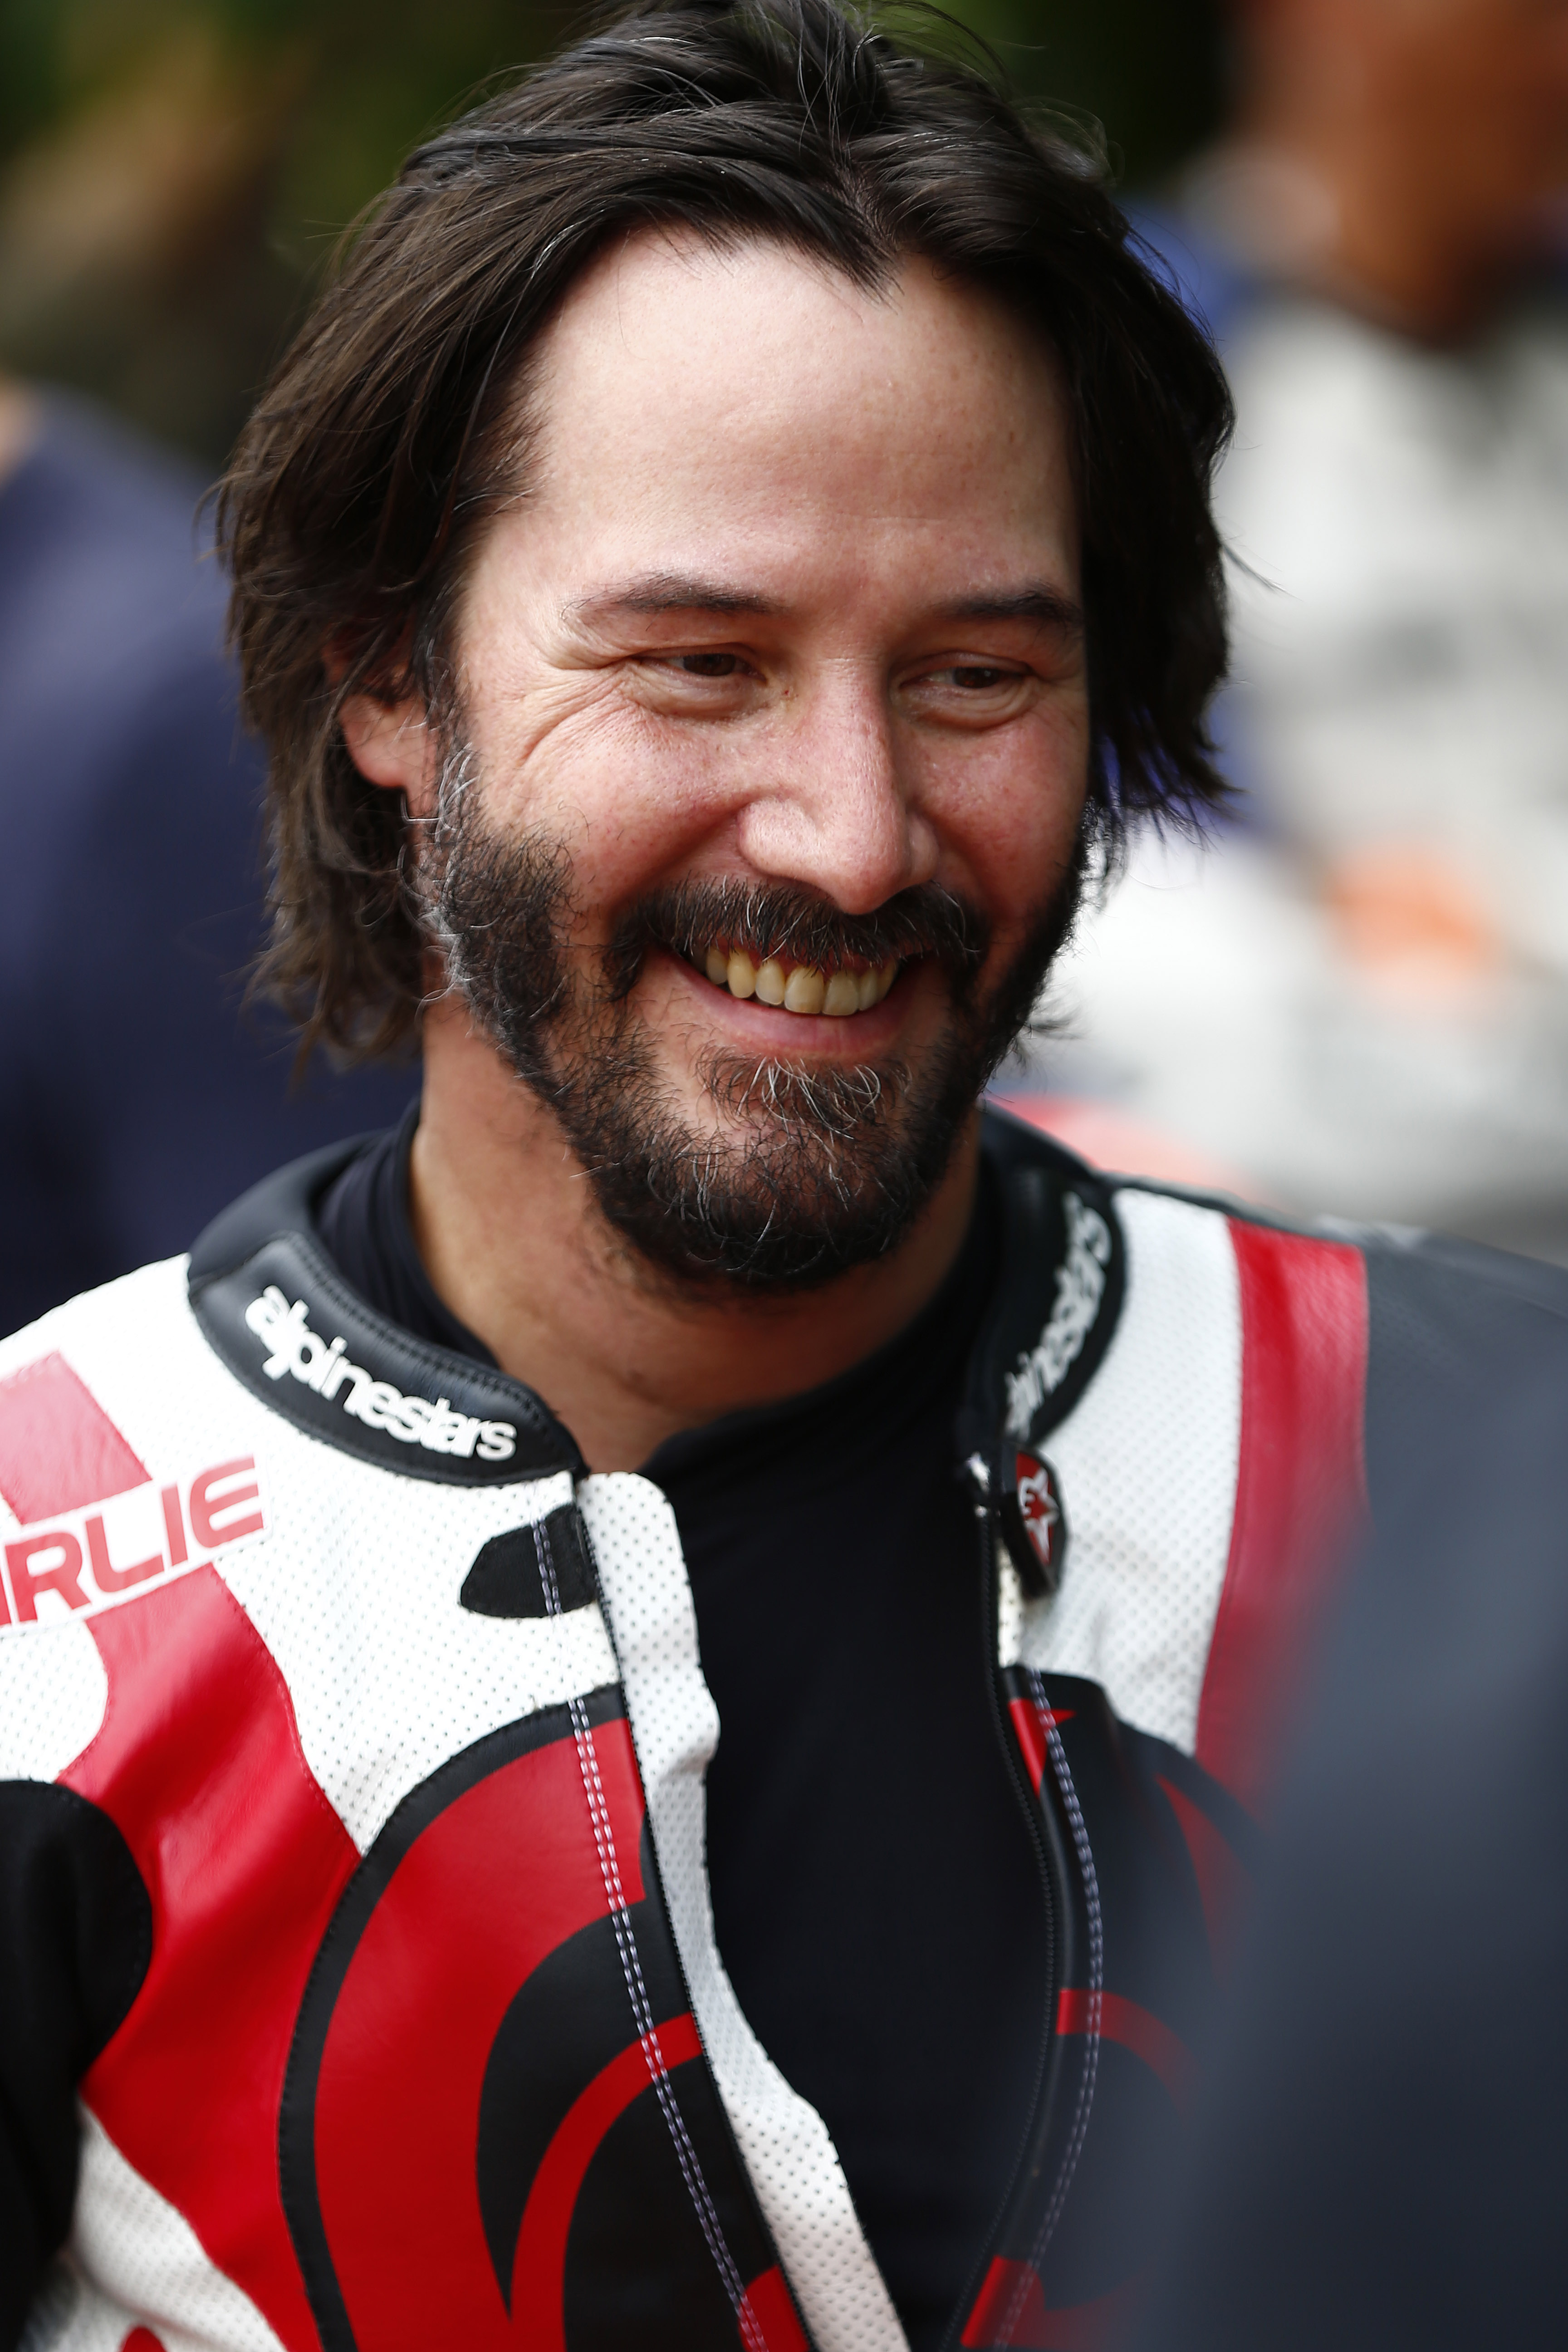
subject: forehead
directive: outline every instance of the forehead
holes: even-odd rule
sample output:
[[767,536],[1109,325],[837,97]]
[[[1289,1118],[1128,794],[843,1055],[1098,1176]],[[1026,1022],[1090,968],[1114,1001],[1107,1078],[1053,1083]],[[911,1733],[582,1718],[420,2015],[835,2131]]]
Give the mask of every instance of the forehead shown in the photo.
[[911,258],[879,289],[862,289],[829,266],[760,238],[720,249],[690,234],[647,230],[606,251],[572,289],[536,352],[529,490],[516,520],[566,561],[704,569],[734,547],[783,562],[826,540],[874,564],[884,543],[906,564],[940,541],[947,564],[1005,565],[1013,553],[1037,570],[1046,556],[1076,579],[1077,530],[1063,394],[1047,342],[996,299]]

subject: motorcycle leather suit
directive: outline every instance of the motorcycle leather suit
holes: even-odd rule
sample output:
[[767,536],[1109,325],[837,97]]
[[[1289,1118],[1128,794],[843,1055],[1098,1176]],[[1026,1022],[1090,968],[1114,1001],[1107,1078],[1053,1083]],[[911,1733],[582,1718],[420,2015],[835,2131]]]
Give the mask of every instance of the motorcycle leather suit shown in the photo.
[[[28,2340],[67,2352],[431,2352],[431,2347],[891,2352],[905,2341],[824,2122],[784,2080],[740,2010],[716,1945],[704,1870],[704,1769],[718,1738],[673,1513],[647,1478],[588,1475],[570,1433],[518,1382],[403,1333],[351,1291],[314,1238],[310,1209],[348,1146],[288,1169],[226,1213],[193,1252],[71,1302],[0,1349],[0,1814],[9,2040],[1,2120],[41,2271]],[[1178,2155],[1205,2011],[1253,1859],[1280,1720],[1376,1478],[1379,1388],[1461,1355],[1477,1323],[1563,1310],[1562,1277],[1484,1253],[1275,1225],[1223,1203],[1099,1175],[1012,1122],[988,1116],[984,1145],[1005,1202],[1001,1275],[969,1371],[953,1464],[972,1491],[993,1631],[985,1674],[1052,1921],[1032,2116],[1007,2200],[947,2339],[966,2348],[1089,2346],[1116,2324]]]

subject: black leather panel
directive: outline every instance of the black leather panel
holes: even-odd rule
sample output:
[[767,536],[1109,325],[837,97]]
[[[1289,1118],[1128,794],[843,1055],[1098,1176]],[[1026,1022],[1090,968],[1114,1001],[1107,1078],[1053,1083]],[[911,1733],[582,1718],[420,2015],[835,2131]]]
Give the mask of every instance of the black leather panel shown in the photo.
[[461,1588],[460,1604],[472,1612],[495,1618],[544,1617],[563,1614],[591,1603],[597,1597],[579,1515],[574,1506],[563,1506],[541,1522],[502,1531],[481,1547]]
[[77,2082],[119,2029],[141,1988],[151,1959],[153,1926],[149,1895],[122,1834],[107,1815],[76,1791],[55,1784],[21,1780],[0,1782],[0,2346],[16,2344],[45,2265],[68,2235],[76,2188],[79,2137]]
[[583,1466],[574,1443],[533,1393],[497,1370],[414,1338],[372,1309],[343,1280],[306,1231],[275,1233],[230,1271],[191,1276],[191,1305],[208,1341],[237,1378],[268,1405],[324,1442],[384,1468],[424,1478],[467,1485],[500,1483]]

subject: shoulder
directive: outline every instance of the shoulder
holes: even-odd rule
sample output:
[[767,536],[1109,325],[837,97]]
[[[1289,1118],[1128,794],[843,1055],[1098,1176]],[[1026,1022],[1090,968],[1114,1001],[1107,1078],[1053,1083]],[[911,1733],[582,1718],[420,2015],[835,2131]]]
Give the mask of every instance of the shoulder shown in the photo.
[[1429,1432],[1475,1420],[1496,1394],[1527,1380],[1531,1386],[1568,1381],[1568,1273],[1556,1266],[1435,1234],[1391,1233],[1371,1236],[1366,1244],[1369,1334],[1365,1411],[1368,1490],[1374,1517],[1380,1517],[1398,1488],[1412,1454],[1430,1445]]
[[79,568],[90,561],[109,567],[110,587],[119,585],[118,572],[143,583],[188,569],[208,534],[200,514],[203,483],[198,472],[89,403],[58,393],[48,395],[37,440],[7,484],[0,526],[16,556],[46,572],[62,563]]
[[[1371,1507],[1374,1518],[1458,1413],[1479,1413],[1488,1390],[1542,1372],[1542,1344],[1568,1377],[1568,1277],[1557,1269],[1436,1237],[1279,1219],[1224,1197],[1090,1171],[1013,1129],[1002,1146],[1014,1169],[1033,1163],[1038,1182],[1094,1210],[1109,1239],[1090,1235],[1106,1280],[1075,1276],[1070,1242],[1040,1226],[1047,1280],[1033,1294],[1038,1339],[1011,1362],[1006,1391],[1031,1408],[1006,1423],[1026,1463],[1045,1463],[1067,1528],[1058,1590],[1021,1597],[1016,1646],[1027,1662],[1101,1683],[1121,1717],[1178,1747],[1250,1808],[1266,1804],[1279,1727]],[[1074,1380],[1065,1377],[1056,1323],[1078,1344]],[[1462,1461],[1444,1465],[1461,1486],[1471,1475]]]
[[125,739],[189,726],[191,710],[204,698],[234,730],[232,674],[223,648],[226,583],[198,520],[199,479],[85,408],[52,404],[39,444],[6,486],[0,505],[0,677],[7,694],[7,738],[0,752],[0,772],[25,778],[46,745],[55,802],[86,760],[93,771],[121,763]]
[[81,1292],[0,1340],[0,1392],[12,1399],[37,1380],[37,1367],[67,1352],[106,1363],[127,1352],[144,1361],[158,1347],[164,1328],[190,1321],[186,1295],[186,1258],[183,1255],[150,1263],[107,1284]]
[[1117,1175],[1105,1179],[1121,1224],[1140,1236],[1144,1272],[1152,1277],[1180,1250],[1182,1237],[1206,1231],[1212,1243],[1222,1232],[1258,1312],[1294,1300],[1299,1312],[1315,1310],[1322,1321],[1359,1316],[1378,1370],[1464,1382],[1480,1373],[1496,1350],[1528,1339],[1533,1348],[1555,1331],[1568,1343],[1568,1271],[1545,1262],[1422,1229],[1333,1218],[1294,1219],[1225,1195],[1143,1178]]
[[145,1483],[150,1475],[146,1462],[167,1452],[169,1437],[189,1420],[191,1394],[209,1386],[216,1367],[189,1307],[185,1257],[154,1263],[63,1304],[0,1343],[0,1526],[7,1538]]
[[[41,447],[6,487],[0,525],[0,684],[7,717],[0,768],[14,824],[13,854],[0,880],[6,930],[0,950],[14,985],[22,985],[38,961],[59,971],[62,921],[81,913],[83,887],[100,877],[103,903],[130,905],[127,867],[161,908],[177,894],[167,875],[172,856],[179,868],[179,891],[195,890],[197,908],[228,904],[239,875],[247,898],[261,770],[237,730],[235,672],[223,649],[226,583],[216,562],[202,556],[195,530],[195,484],[153,457],[121,450],[108,431],[74,418],[53,423]],[[216,832],[241,845],[211,887],[201,868]]]
[[[1036,1221],[1035,1264],[1015,1247],[1005,1259],[1004,1287],[1017,1296],[1031,1336],[1010,1360],[1010,1381],[1037,1437],[1060,1421],[1090,1419],[1118,1446],[1178,1433],[1183,1464],[1240,1462],[1284,1493],[1276,1474],[1290,1460],[1305,1491],[1333,1461],[1339,1486],[1378,1509],[1394,1462],[1423,1425],[1448,1420],[1514,1374],[1520,1362],[1568,1364],[1568,1271],[1435,1234],[1331,1220],[1296,1221],[1216,1193],[1093,1170],[1015,1118],[993,1113],[985,1121],[986,1153],[1009,1194],[1036,1184],[1066,1212]],[[1067,1381],[1052,1343],[1056,1325],[1081,1344]]]
[[[0,1344],[0,1779],[54,1780],[95,1736],[106,1705],[104,1671],[87,1621],[122,1592],[133,1595],[168,1570],[174,1509],[188,1510],[189,1475],[180,1440],[211,1364],[186,1305],[184,1261],[153,1265],[59,1307]],[[167,1492],[184,1472],[186,1483],[174,1507]],[[194,1466],[196,1478],[214,1466],[214,1456]]]
[[1375,1517],[1396,1461],[1407,1454],[1414,1433],[1453,1416],[1514,1376],[1517,1365],[1561,1363],[1568,1377],[1568,1272],[1554,1265],[1433,1233],[1333,1220],[1294,1222],[1226,1198],[1143,1181],[1117,1179],[1110,1194],[1127,1246],[1129,1309],[1135,1316],[1163,1297],[1173,1310],[1234,1329],[1244,1410],[1289,1416],[1298,1431],[1338,1432],[1338,1450],[1359,1449],[1365,1494]]

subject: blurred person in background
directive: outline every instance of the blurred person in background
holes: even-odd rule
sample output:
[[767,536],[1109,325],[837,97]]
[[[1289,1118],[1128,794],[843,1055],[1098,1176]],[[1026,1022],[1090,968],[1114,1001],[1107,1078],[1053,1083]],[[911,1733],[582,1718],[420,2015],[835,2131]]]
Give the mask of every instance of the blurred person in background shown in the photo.
[[1224,716],[1230,772],[1247,789],[1241,821],[1209,854],[1152,844],[1066,961],[1054,1004],[1068,1034],[1041,1055],[1052,1084],[1093,1094],[1237,1171],[1245,1185],[1289,1206],[1420,1222],[1561,1257],[1568,1255],[1568,316],[1558,245],[1568,173],[1568,0],[1247,0],[1235,10],[1238,89],[1233,131],[1179,182],[1176,211],[1144,222],[1193,304],[1217,333],[1238,406],[1238,427],[1215,507],[1234,558],[1235,681]]
[[1567,1402],[1559,1331],[1544,1319],[1501,1352],[1488,1345],[1397,1399],[1389,1440],[1400,1467],[1373,1551],[1352,1586],[1283,1798],[1258,1916],[1247,1940],[1172,2242],[1137,2352],[1545,2352],[1563,2340],[1563,2215],[1568,2204],[1568,1471],[1560,1440]]
[[82,402],[0,381],[0,813],[7,843],[0,871],[0,1330],[16,1329],[60,1299],[179,1248],[213,1212],[289,1149],[304,1150],[394,1118],[412,1091],[412,1077],[393,1068],[335,1076],[319,1056],[304,1086],[290,1086],[292,1044],[281,1024],[242,1010],[245,973],[258,949],[263,921],[262,754],[239,729],[235,674],[222,648],[226,580],[197,541],[200,477]]

